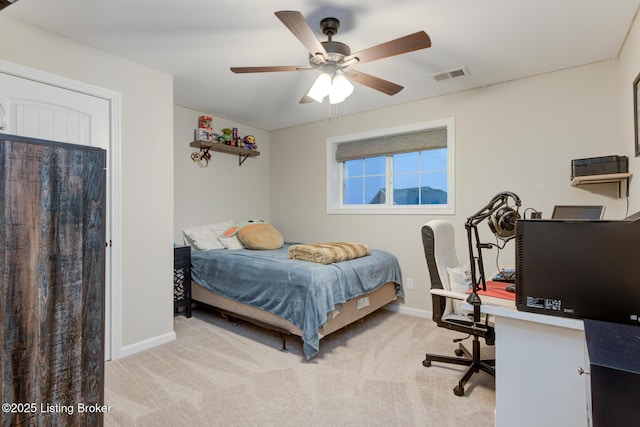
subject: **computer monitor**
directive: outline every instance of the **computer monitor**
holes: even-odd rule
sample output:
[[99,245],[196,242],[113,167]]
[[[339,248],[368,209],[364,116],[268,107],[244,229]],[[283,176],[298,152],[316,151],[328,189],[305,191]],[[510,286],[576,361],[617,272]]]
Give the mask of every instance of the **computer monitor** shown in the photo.
[[572,220],[596,220],[603,219],[604,217],[605,206],[601,205],[556,205],[554,208],[551,219]]

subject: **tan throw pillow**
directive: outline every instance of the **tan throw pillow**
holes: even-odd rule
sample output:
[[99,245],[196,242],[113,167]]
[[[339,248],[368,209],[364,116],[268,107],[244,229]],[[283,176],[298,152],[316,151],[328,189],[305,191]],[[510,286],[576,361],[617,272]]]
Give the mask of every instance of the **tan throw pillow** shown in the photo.
[[266,223],[259,223],[243,226],[237,233],[237,237],[247,249],[268,250],[278,249],[282,247],[284,243],[284,239],[282,235],[273,225]]

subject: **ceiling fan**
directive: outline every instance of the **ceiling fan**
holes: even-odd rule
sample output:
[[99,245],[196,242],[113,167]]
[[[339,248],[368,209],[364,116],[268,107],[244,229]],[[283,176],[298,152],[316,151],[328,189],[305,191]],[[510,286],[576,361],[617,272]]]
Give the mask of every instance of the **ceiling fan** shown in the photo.
[[323,19],[320,24],[322,33],[328,37],[328,41],[320,42],[301,13],[296,11],[279,11],[274,14],[298,39],[310,53],[308,65],[288,66],[230,67],[231,71],[235,73],[251,73],[293,71],[320,70],[322,72],[308,92],[299,102],[304,103],[316,101],[322,102],[327,94],[331,104],[342,102],[352,93],[353,87],[350,82],[355,82],[379,91],[388,95],[394,95],[404,88],[400,85],[350,68],[354,65],[361,64],[430,47],[431,43],[429,36],[423,31],[418,32],[374,46],[352,54],[350,48],[345,44],[331,39],[337,33],[340,23],[338,19],[330,17]]

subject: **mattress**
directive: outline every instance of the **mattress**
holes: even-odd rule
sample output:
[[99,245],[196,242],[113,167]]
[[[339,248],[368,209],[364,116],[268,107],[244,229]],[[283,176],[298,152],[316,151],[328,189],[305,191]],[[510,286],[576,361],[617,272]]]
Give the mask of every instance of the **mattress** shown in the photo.
[[202,287],[231,300],[245,304],[273,314],[290,322],[301,331],[305,356],[310,359],[318,352],[322,326],[330,319],[331,313],[339,312],[345,303],[353,299],[370,293],[389,282],[397,284],[396,295],[403,297],[402,282],[399,264],[395,256],[380,250],[372,250],[371,255],[347,261],[325,265],[306,261],[288,259],[288,243],[278,250],[220,250],[198,251],[192,253],[192,277]]

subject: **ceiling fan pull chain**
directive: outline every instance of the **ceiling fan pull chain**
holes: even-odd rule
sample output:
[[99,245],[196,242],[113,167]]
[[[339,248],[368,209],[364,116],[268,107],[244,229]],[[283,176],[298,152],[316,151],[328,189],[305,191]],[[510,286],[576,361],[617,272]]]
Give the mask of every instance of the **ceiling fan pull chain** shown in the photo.
[[[331,122],[334,120],[338,120],[338,105],[340,104],[333,104],[329,103],[329,122]],[[333,112],[332,110],[333,107]]]

